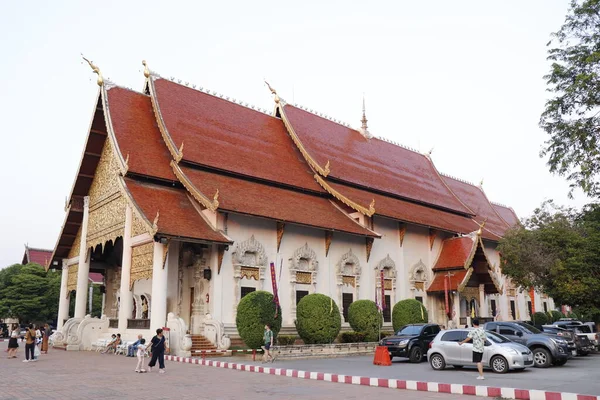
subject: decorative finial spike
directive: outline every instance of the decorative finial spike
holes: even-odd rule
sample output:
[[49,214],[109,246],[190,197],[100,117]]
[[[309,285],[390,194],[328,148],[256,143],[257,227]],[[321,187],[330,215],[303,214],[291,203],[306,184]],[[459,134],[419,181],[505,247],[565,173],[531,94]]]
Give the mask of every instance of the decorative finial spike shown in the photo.
[[147,78],[149,78],[151,74],[149,68],[148,68],[146,60],[143,60],[142,63],[144,67],[144,76]]
[[479,185],[481,187],[483,187],[484,179],[482,178]]
[[[369,139],[373,136],[369,133],[367,123],[366,112],[365,101],[365,97],[363,93],[362,110],[362,115],[360,132],[364,137]],[[343,124],[345,125],[349,127],[349,125]]]
[[434,147],[433,147],[429,150],[428,155],[430,158],[434,149]]
[[81,54],[82,58],[88,63],[92,70],[92,71],[98,75],[97,82],[98,86],[102,87],[104,84],[104,80],[102,74],[100,70],[93,62],[89,60]]

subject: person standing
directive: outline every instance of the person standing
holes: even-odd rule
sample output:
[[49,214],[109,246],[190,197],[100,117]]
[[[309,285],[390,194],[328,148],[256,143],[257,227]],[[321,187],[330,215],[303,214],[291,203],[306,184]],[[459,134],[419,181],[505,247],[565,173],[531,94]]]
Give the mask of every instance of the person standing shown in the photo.
[[167,348],[166,341],[161,328],[156,329],[156,335],[152,338],[151,343],[151,352],[152,354],[151,359],[148,365],[149,367],[149,372],[151,372],[153,367],[156,365],[157,359],[159,364],[159,373],[165,373],[164,358],[165,351]]
[[42,353],[46,354],[48,353],[49,341],[49,337],[51,334],[51,330],[48,324],[45,324],[42,332],[43,336],[41,350]]
[[24,362],[35,361],[34,354],[36,338],[36,334],[31,323],[26,331],[25,340],[26,344],[25,349],[25,355],[26,359],[22,361]]
[[479,326],[479,319],[473,319],[472,323],[475,329],[469,331],[467,338],[463,341],[458,343],[461,345],[466,343],[472,340],[473,344],[472,361],[476,363],[479,374],[477,379],[481,380],[485,379],[483,373],[483,366],[482,362],[485,343],[486,337],[485,330]]
[[147,371],[143,368],[146,351],[145,339],[141,338],[136,348],[137,355],[138,361],[137,366],[135,372],[140,373],[144,373]]
[[14,326],[13,326],[8,345],[8,357],[9,359],[13,358],[17,358],[16,355],[17,350],[19,346],[18,343],[18,328]]
[[136,353],[137,347],[141,343],[142,337],[142,336],[140,333],[138,336],[138,340],[136,341],[132,344],[128,346],[127,353],[127,357],[134,357]]
[[263,363],[268,362],[270,361],[271,363],[275,360],[271,354],[270,349],[272,347],[273,343],[273,333],[270,326],[271,325],[265,325],[265,329],[263,337],[264,346],[261,347],[264,351],[263,359]]

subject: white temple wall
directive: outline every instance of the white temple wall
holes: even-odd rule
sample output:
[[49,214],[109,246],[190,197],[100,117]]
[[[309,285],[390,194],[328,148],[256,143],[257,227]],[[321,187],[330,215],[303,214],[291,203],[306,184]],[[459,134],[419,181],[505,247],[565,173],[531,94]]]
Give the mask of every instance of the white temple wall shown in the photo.
[[376,269],[380,262],[389,255],[395,265],[396,273],[395,284],[396,288],[393,294],[386,291],[386,295],[390,295],[392,304],[387,306],[392,306],[397,302],[408,297],[409,288],[406,279],[408,272],[405,264],[404,253],[405,247],[400,245],[400,238],[399,223],[396,221],[379,217],[373,217],[374,231],[382,235],[381,239],[375,239],[371,253],[369,264],[369,274],[372,280],[369,287],[370,295],[367,299],[375,300],[375,287],[376,279],[380,280],[379,273]]
[[175,312],[178,299],[178,271],[180,243],[176,241],[171,241],[169,245],[167,257],[168,270],[167,275],[167,312]]

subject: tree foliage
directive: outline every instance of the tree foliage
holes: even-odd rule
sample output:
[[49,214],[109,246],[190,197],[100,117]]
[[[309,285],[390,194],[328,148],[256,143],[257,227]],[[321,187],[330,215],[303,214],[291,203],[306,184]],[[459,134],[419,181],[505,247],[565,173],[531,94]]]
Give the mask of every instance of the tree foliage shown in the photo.
[[0,316],[5,317],[17,318],[22,322],[49,322],[55,320],[58,310],[61,275],[60,272],[50,271],[46,272],[42,266],[34,263],[24,265],[16,264],[0,270]]
[[533,215],[520,226],[509,231],[500,242],[498,249],[502,256],[502,271],[517,285],[526,289],[534,287],[554,298],[556,304],[567,304],[585,311],[589,314],[600,317],[600,299],[595,292],[600,285],[600,204],[587,205],[581,212],[556,206],[553,202],[547,201],[534,211]]
[[268,324],[273,332],[275,341],[282,324],[281,307],[277,308],[273,300],[273,294],[265,291],[255,291],[244,296],[237,306],[236,325],[240,336],[248,348],[256,349],[263,345],[264,326]]
[[545,77],[552,96],[547,102],[539,124],[550,137],[541,153],[542,156],[549,156],[548,163],[551,171],[567,177],[571,184],[571,188],[580,187],[587,195],[600,197],[600,93],[598,89],[600,85],[600,0],[571,0],[571,7],[564,23],[560,30],[552,35],[552,39],[549,43],[548,58],[552,63],[550,72]]

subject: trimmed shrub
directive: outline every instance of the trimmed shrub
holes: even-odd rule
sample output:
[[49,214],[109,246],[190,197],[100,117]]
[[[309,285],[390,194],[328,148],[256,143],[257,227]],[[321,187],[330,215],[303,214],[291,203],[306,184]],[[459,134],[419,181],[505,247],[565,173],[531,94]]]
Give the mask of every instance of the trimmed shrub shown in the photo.
[[408,324],[419,323],[424,323],[428,322],[428,314],[426,309],[422,303],[414,299],[406,299],[395,304],[392,313],[392,320],[394,331],[398,331],[402,327]]
[[550,313],[552,317],[551,321],[554,322],[558,321],[562,318],[564,318],[564,316],[561,312],[554,310],[550,311]]
[[533,316],[533,324],[537,326],[544,325],[548,323],[548,316],[543,312],[535,312]]
[[240,336],[248,348],[252,349],[256,349],[263,345],[264,326],[269,324],[276,339],[282,323],[281,308],[277,309],[277,318],[275,318],[276,307],[271,293],[264,291],[255,291],[244,296],[237,307],[236,324]]
[[392,336],[396,333],[392,331],[382,331],[381,334],[381,339],[385,338],[386,337]]
[[379,340],[379,332],[383,322],[383,318],[377,307],[376,303],[371,300],[359,300],[352,303],[351,304],[348,311],[348,316],[349,324],[355,332],[360,332],[366,334],[365,340],[369,342],[374,342]]
[[362,332],[355,332],[351,331],[349,332],[344,332],[340,335],[338,339],[340,343],[356,343],[365,342],[366,340],[367,334]]
[[281,346],[285,346],[294,345],[296,340],[296,336],[294,335],[280,335],[278,336],[277,337],[277,343]]
[[299,335],[306,344],[326,344],[331,343],[335,340],[339,333],[341,328],[341,318],[339,309],[334,301],[329,297],[325,295],[316,293],[304,296],[297,305],[296,316],[296,327]]

